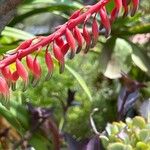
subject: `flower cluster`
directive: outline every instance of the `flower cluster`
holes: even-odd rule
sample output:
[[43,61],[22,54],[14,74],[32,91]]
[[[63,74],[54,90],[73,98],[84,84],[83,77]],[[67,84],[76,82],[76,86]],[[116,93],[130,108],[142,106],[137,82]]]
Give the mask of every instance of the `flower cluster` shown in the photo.
[[[100,29],[105,31],[105,37],[109,36],[111,29],[111,25],[115,20],[123,9],[125,17],[130,11],[132,16],[138,8],[139,0],[114,0],[114,7],[109,15],[106,9],[106,5],[112,1],[110,0],[102,0],[96,4],[92,6],[86,6],[83,8],[74,12],[66,23],[57,27],[54,33],[46,37],[36,37],[32,39],[27,40],[23,42],[16,48],[14,53],[4,56],[3,60],[0,61],[0,69],[1,73],[0,82],[0,93],[3,97],[8,98],[9,96],[9,88],[11,84],[13,89],[14,86],[19,77],[24,81],[25,86],[28,85],[29,80],[29,76],[28,69],[32,73],[34,77],[33,84],[34,86],[39,80],[42,72],[40,64],[37,58],[42,48],[45,48],[45,62],[48,69],[48,73],[45,79],[49,79],[52,74],[54,67],[53,60],[53,56],[57,60],[60,66],[60,72],[63,72],[65,64],[65,55],[69,53],[69,57],[72,58],[83,49],[83,53],[87,53],[90,48],[95,46],[98,40],[99,33]],[[13,73],[10,69],[10,64],[15,63],[16,69]],[[27,67],[22,63],[22,58],[26,58],[26,63]],[[86,23],[91,24],[91,33],[88,28]],[[34,52],[37,52],[34,58],[30,55]],[[48,51],[52,48],[52,52]],[[100,21],[97,19],[100,18]],[[129,12],[129,8],[131,9]]]

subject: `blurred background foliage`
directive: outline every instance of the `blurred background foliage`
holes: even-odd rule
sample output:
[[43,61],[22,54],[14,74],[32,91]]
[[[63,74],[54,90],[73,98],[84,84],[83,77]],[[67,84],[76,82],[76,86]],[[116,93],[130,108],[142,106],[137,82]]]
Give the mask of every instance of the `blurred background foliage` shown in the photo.
[[[132,78],[145,83],[149,86],[150,84],[150,31],[150,5],[149,0],[140,1],[140,6],[139,10],[133,18],[129,16],[126,18],[119,17],[113,25],[111,35],[107,40],[102,34],[99,38],[99,41],[96,47],[90,50],[90,52],[86,55],[81,53],[72,60],[66,59],[67,66],[63,74],[59,74],[57,62],[55,65],[55,70],[52,77],[49,81],[44,81],[44,76],[47,71],[43,58],[42,52],[38,57],[41,65],[43,74],[39,84],[34,89],[30,84],[25,92],[22,92],[21,87],[21,81],[17,85],[17,90],[11,93],[11,102],[14,101],[18,103],[18,105],[25,106],[26,101],[32,103],[36,106],[46,107],[50,107],[54,108],[54,115],[58,126],[61,126],[62,115],[63,113],[61,102],[62,101],[66,102],[68,89],[75,91],[75,102],[74,106],[69,108],[63,130],[66,132],[70,133],[79,139],[86,138],[93,132],[90,127],[89,119],[90,113],[96,106],[99,110],[94,116],[95,123],[99,131],[103,131],[107,123],[116,120],[116,107],[117,99],[121,86],[119,79],[121,70],[122,71],[129,74]],[[79,0],[26,0],[17,8],[17,15],[3,31],[0,38],[0,54],[2,54],[17,47],[18,44],[23,40],[25,40],[37,35],[48,35],[55,31],[55,27],[66,22],[69,16],[77,9],[81,8],[85,4],[93,4],[97,1],[92,0],[87,1]],[[146,88],[141,92],[140,103],[141,103],[150,97],[150,88]],[[138,110],[140,104],[136,104],[136,109],[138,114],[140,113]],[[108,12],[112,6],[108,5]],[[22,134],[23,132],[18,131]]]

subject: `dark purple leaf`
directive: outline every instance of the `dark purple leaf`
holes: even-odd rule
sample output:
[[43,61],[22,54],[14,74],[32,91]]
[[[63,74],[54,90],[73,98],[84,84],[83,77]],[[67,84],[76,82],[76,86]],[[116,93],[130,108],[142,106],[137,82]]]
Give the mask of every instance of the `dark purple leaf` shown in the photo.
[[53,143],[53,149],[56,150],[60,150],[60,144],[61,146],[60,140],[61,142],[60,137],[59,130],[54,120],[55,119],[53,119],[49,117],[42,125],[41,128],[45,133],[50,140],[50,135]]
[[89,141],[87,145],[85,150],[103,150],[102,143],[101,145],[100,139],[98,135],[96,135],[92,137]]
[[52,108],[48,108],[36,107],[31,104],[32,103],[27,103],[28,108],[30,117],[31,119],[30,118],[31,123],[29,124],[31,124],[31,128],[35,128],[33,127],[39,122],[41,118],[44,119],[45,117],[45,119],[51,116],[52,116],[52,110],[53,112]]
[[123,72],[121,73],[122,77],[121,79],[123,80],[124,87],[125,86],[128,93],[131,93],[141,88],[148,87],[146,85],[135,80],[131,79],[128,75]]
[[68,93],[67,102],[67,106],[71,106],[72,103],[75,99],[75,93],[77,92],[70,89],[68,89]]
[[[126,101],[124,105],[124,106],[123,110],[124,108],[123,112],[124,116],[127,112],[134,104],[138,98],[139,96],[139,91],[137,90],[132,93],[130,95],[129,93],[126,99]],[[121,108],[123,104],[123,100],[125,96],[125,95],[127,92],[126,88],[124,87],[123,87],[120,92],[118,99],[117,108],[119,113],[121,110]]]
[[146,85],[135,80],[133,80],[126,74],[122,72],[121,75],[122,73],[122,78],[121,78],[123,81],[124,86],[123,87],[120,92],[118,99],[117,105],[118,113],[118,120],[123,120],[128,111],[131,109],[138,98],[139,96],[139,89],[145,87],[146,87]]

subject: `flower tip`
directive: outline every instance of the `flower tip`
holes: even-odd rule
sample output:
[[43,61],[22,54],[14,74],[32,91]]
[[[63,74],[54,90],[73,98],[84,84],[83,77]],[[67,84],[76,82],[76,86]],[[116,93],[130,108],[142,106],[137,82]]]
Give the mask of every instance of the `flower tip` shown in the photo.
[[0,93],[4,98],[5,100],[9,99],[9,87],[5,79],[1,77],[0,78]]
[[60,63],[59,61],[59,72],[60,74],[64,72],[65,67],[65,63]]
[[17,59],[16,62],[16,67],[18,75],[22,78],[26,85],[28,82],[28,73],[26,69],[19,59]]
[[134,16],[135,13],[138,9],[139,4],[139,0],[132,0],[133,6],[132,10],[131,11],[131,17]]
[[75,53],[77,52],[71,51],[69,54],[69,59],[73,59],[75,57]]
[[52,72],[48,72],[46,76],[45,77],[45,81],[47,81],[51,79],[53,73]]
[[76,54],[80,53],[81,49],[82,51],[82,46],[78,46],[76,50]]

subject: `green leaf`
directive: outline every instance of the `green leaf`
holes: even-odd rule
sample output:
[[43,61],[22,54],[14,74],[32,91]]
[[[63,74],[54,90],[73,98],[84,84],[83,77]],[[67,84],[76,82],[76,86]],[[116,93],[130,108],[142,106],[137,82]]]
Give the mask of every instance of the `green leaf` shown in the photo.
[[63,5],[64,4],[65,4],[79,8],[83,7],[81,6],[84,6],[79,3],[71,0],[67,0],[64,2],[60,2],[60,0],[59,1],[53,0],[43,0],[45,1],[41,0],[33,0],[32,3],[34,4],[39,3],[43,3],[41,4],[46,3],[54,3],[55,4],[59,2],[59,3]]
[[[59,12],[63,12],[63,13],[67,11],[70,11],[82,8],[82,7],[83,6],[76,3],[71,2],[73,3],[52,3],[52,1],[49,5],[48,1],[42,1],[42,4],[39,0],[37,1],[33,1],[33,3],[28,6],[29,5],[23,5],[20,9],[21,13],[23,9],[24,10],[29,10],[27,11],[26,11],[15,17],[9,25],[13,26],[14,25],[17,23],[18,23],[22,21],[27,18],[37,14],[50,12],[54,12],[54,11],[58,13]],[[39,6],[40,3],[40,8]],[[37,4],[37,8],[36,6]]]
[[[106,43],[101,53],[100,58],[100,68],[104,75],[109,78],[112,79],[119,78],[121,75],[121,71],[128,72],[130,69],[131,63],[131,53],[132,49],[130,45],[123,39],[119,38],[110,38]],[[101,65],[102,64],[104,65]]]
[[143,128],[146,126],[146,123],[143,117],[137,116],[134,118],[133,119],[133,125],[136,127],[138,127],[142,129]]
[[149,136],[150,138],[150,129],[142,129],[139,133],[138,135],[141,142],[142,141],[147,142],[149,138],[149,142],[150,141]]
[[143,50],[136,45],[132,43],[131,42],[132,50],[132,56],[131,54],[132,58],[132,59],[136,66],[138,67],[143,71],[149,74],[150,72],[150,67],[149,58]]
[[[7,109],[0,103],[0,115],[4,117],[16,130],[18,130],[19,133],[23,134],[22,130],[23,132],[24,130],[19,121],[16,117],[17,116],[15,116]],[[11,105],[10,106],[11,108]]]
[[118,142],[110,144],[109,143],[108,150],[132,150],[132,147],[130,145],[126,145]]
[[77,80],[87,95],[90,101],[92,101],[92,97],[89,89],[83,78],[79,75],[81,74],[79,74],[74,70],[66,64],[65,67]]
[[29,127],[29,116],[27,108],[25,105],[21,104],[20,103],[15,101],[11,101],[10,104],[10,111],[17,119],[22,126],[23,127],[26,129],[30,128]]
[[6,28],[2,31],[1,35],[6,36],[17,39],[22,40],[26,40],[34,37],[35,36],[31,34],[21,30],[15,28],[9,27],[4,27]]
[[142,142],[138,142],[136,145],[136,150],[148,150],[148,145],[146,143]]

